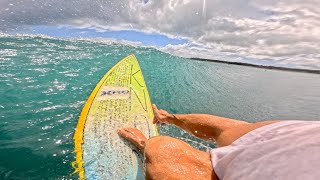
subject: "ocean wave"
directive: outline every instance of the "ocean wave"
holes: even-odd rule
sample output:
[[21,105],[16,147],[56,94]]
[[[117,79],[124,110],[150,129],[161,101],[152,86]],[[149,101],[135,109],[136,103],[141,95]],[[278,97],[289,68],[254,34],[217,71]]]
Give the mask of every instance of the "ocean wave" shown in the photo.
[[[42,34],[19,34],[13,35],[2,33],[0,33],[0,38],[5,37],[27,38],[35,38],[56,40],[74,42],[86,42],[99,44],[110,45],[120,45],[129,46],[137,48],[139,47],[142,48],[151,48],[158,49],[154,46],[147,46],[142,44],[142,42],[132,41],[115,39],[113,38],[104,38],[100,37],[96,38],[59,38],[46,35]],[[64,48],[74,50],[78,48],[78,47],[68,45]]]

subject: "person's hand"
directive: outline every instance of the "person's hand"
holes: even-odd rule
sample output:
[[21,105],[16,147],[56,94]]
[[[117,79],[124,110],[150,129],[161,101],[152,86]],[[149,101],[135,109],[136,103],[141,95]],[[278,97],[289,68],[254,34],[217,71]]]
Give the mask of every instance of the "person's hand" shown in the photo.
[[152,105],[154,113],[154,118],[153,122],[154,124],[157,123],[161,123],[161,125],[168,124],[172,124],[172,122],[174,118],[174,116],[173,115],[168,113],[167,111],[161,109],[159,110],[155,104]]
[[135,128],[121,128],[117,130],[118,135],[124,138],[132,143],[136,146],[141,150],[143,150],[144,149],[145,143],[147,140],[147,139],[141,131]]

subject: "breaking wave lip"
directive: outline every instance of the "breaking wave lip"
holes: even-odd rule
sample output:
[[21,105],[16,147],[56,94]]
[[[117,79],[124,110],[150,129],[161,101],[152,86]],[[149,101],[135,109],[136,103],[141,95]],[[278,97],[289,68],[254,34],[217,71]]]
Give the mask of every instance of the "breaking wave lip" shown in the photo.
[[11,35],[1,32],[0,33],[0,37],[7,37]]
[[19,33],[14,35],[1,32],[0,33],[0,37],[23,37],[38,38],[54,39],[58,39],[60,38],[55,38],[47,35],[41,34],[29,34]]
[[120,40],[111,38],[69,38],[64,40],[81,41],[91,42],[93,43],[104,44],[109,45],[118,44],[130,46],[137,47],[146,47],[140,42],[124,40]]
[[73,42],[82,41],[89,42],[93,43],[111,45],[118,44],[135,47],[143,47],[148,48],[152,47],[155,48],[152,46],[146,46],[141,43],[143,42],[134,41],[122,40],[111,38],[105,38],[101,37],[93,38],[83,38],[85,37],[77,38],[59,38],[46,35],[42,34],[17,34],[13,35],[0,32],[0,37],[15,37],[20,38],[24,37],[35,38],[49,39],[67,41]]
[[[77,38],[62,38],[54,37],[42,34],[16,34],[14,35],[2,33],[0,31],[0,38],[3,37],[7,37],[26,38],[38,38],[54,40],[58,40],[70,42],[85,42],[101,44],[110,45],[119,45],[130,46],[134,48],[142,48],[149,49],[149,48],[168,54],[172,56],[180,57],[184,56],[178,56],[167,51],[166,51],[161,47],[154,46],[150,45],[144,45],[142,42],[136,41],[123,40],[111,38],[105,38],[101,37],[93,38],[83,38],[85,37]],[[189,58],[187,57],[185,57],[185,58]]]
[[[2,33],[0,31],[0,38],[7,37],[26,38],[37,38],[55,40],[70,42],[84,42],[101,44],[108,45],[116,45],[131,46],[132,48],[136,48],[151,49],[164,53],[168,54],[172,56],[179,57],[189,58],[190,57],[178,56],[176,55],[168,51],[167,51],[162,47],[155,46],[151,45],[145,45],[141,42],[137,41],[133,41],[123,40],[111,38],[98,37],[96,38],[82,38],[84,37],[78,38],[62,38],[54,37],[42,34],[16,34],[14,35]],[[73,48],[69,46],[68,46],[67,48]]]
[[14,36],[23,37],[32,37],[30,38],[35,37],[36,39],[36,37],[40,38],[39,37],[41,38],[48,39],[57,39],[55,38],[47,35],[41,34],[18,34]]
[[111,38],[105,38],[101,37],[93,38],[86,38],[82,37],[78,38],[62,38],[54,37],[42,34],[16,34],[14,35],[2,33],[0,31],[0,38],[3,37],[9,37],[26,38],[24,37],[31,38],[38,38],[54,40],[58,40],[70,42],[85,42],[101,44],[110,45],[119,45],[130,46],[134,48],[144,48],[149,49],[149,48],[168,54],[172,56],[180,57],[184,57],[182,56],[178,56],[169,52],[165,51],[162,47],[160,47],[149,45],[144,45],[142,42],[136,41],[123,40]]

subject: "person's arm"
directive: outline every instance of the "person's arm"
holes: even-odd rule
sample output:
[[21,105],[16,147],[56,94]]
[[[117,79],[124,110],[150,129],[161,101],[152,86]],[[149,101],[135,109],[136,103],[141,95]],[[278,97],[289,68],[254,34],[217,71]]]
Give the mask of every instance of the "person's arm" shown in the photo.
[[248,122],[231,119],[205,114],[170,114],[166,111],[161,109],[159,111],[156,106],[157,105],[153,105],[154,115],[155,113],[154,123],[161,122],[161,123],[172,124],[179,127],[192,134],[202,139],[207,140],[214,139],[223,131],[227,129],[236,125],[243,124],[249,124]]
[[161,123],[172,124],[183,129],[201,139],[206,140],[213,140],[217,142],[218,146],[223,146],[228,145],[243,135],[252,130],[267,124],[273,123],[275,121],[268,121],[257,123],[250,123],[243,121],[221,117],[212,115],[204,114],[170,114],[166,111],[161,109],[159,111],[156,106],[157,105],[153,105],[153,109],[155,115],[153,123]]

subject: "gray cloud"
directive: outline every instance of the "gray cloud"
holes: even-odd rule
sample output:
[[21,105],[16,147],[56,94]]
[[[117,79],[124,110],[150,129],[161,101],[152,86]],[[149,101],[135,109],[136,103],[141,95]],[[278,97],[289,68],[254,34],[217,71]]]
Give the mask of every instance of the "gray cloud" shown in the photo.
[[102,1],[80,0],[76,1],[52,0],[0,0],[0,32],[11,32],[34,25],[51,25],[72,26],[80,28],[91,28],[100,31],[128,29],[166,34],[171,37],[183,37],[188,39],[191,43],[175,46],[169,45],[161,50],[182,56],[193,57],[218,58],[237,61],[268,62],[276,65],[320,69],[320,60],[319,56],[320,44],[320,10],[314,0],[286,0],[282,1],[272,0],[259,0],[255,1],[245,0],[228,0],[206,1],[205,16],[203,12],[203,1],[185,0],[151,0],[147,1],[137,0],[130,0],[118,1],[112,0]]

